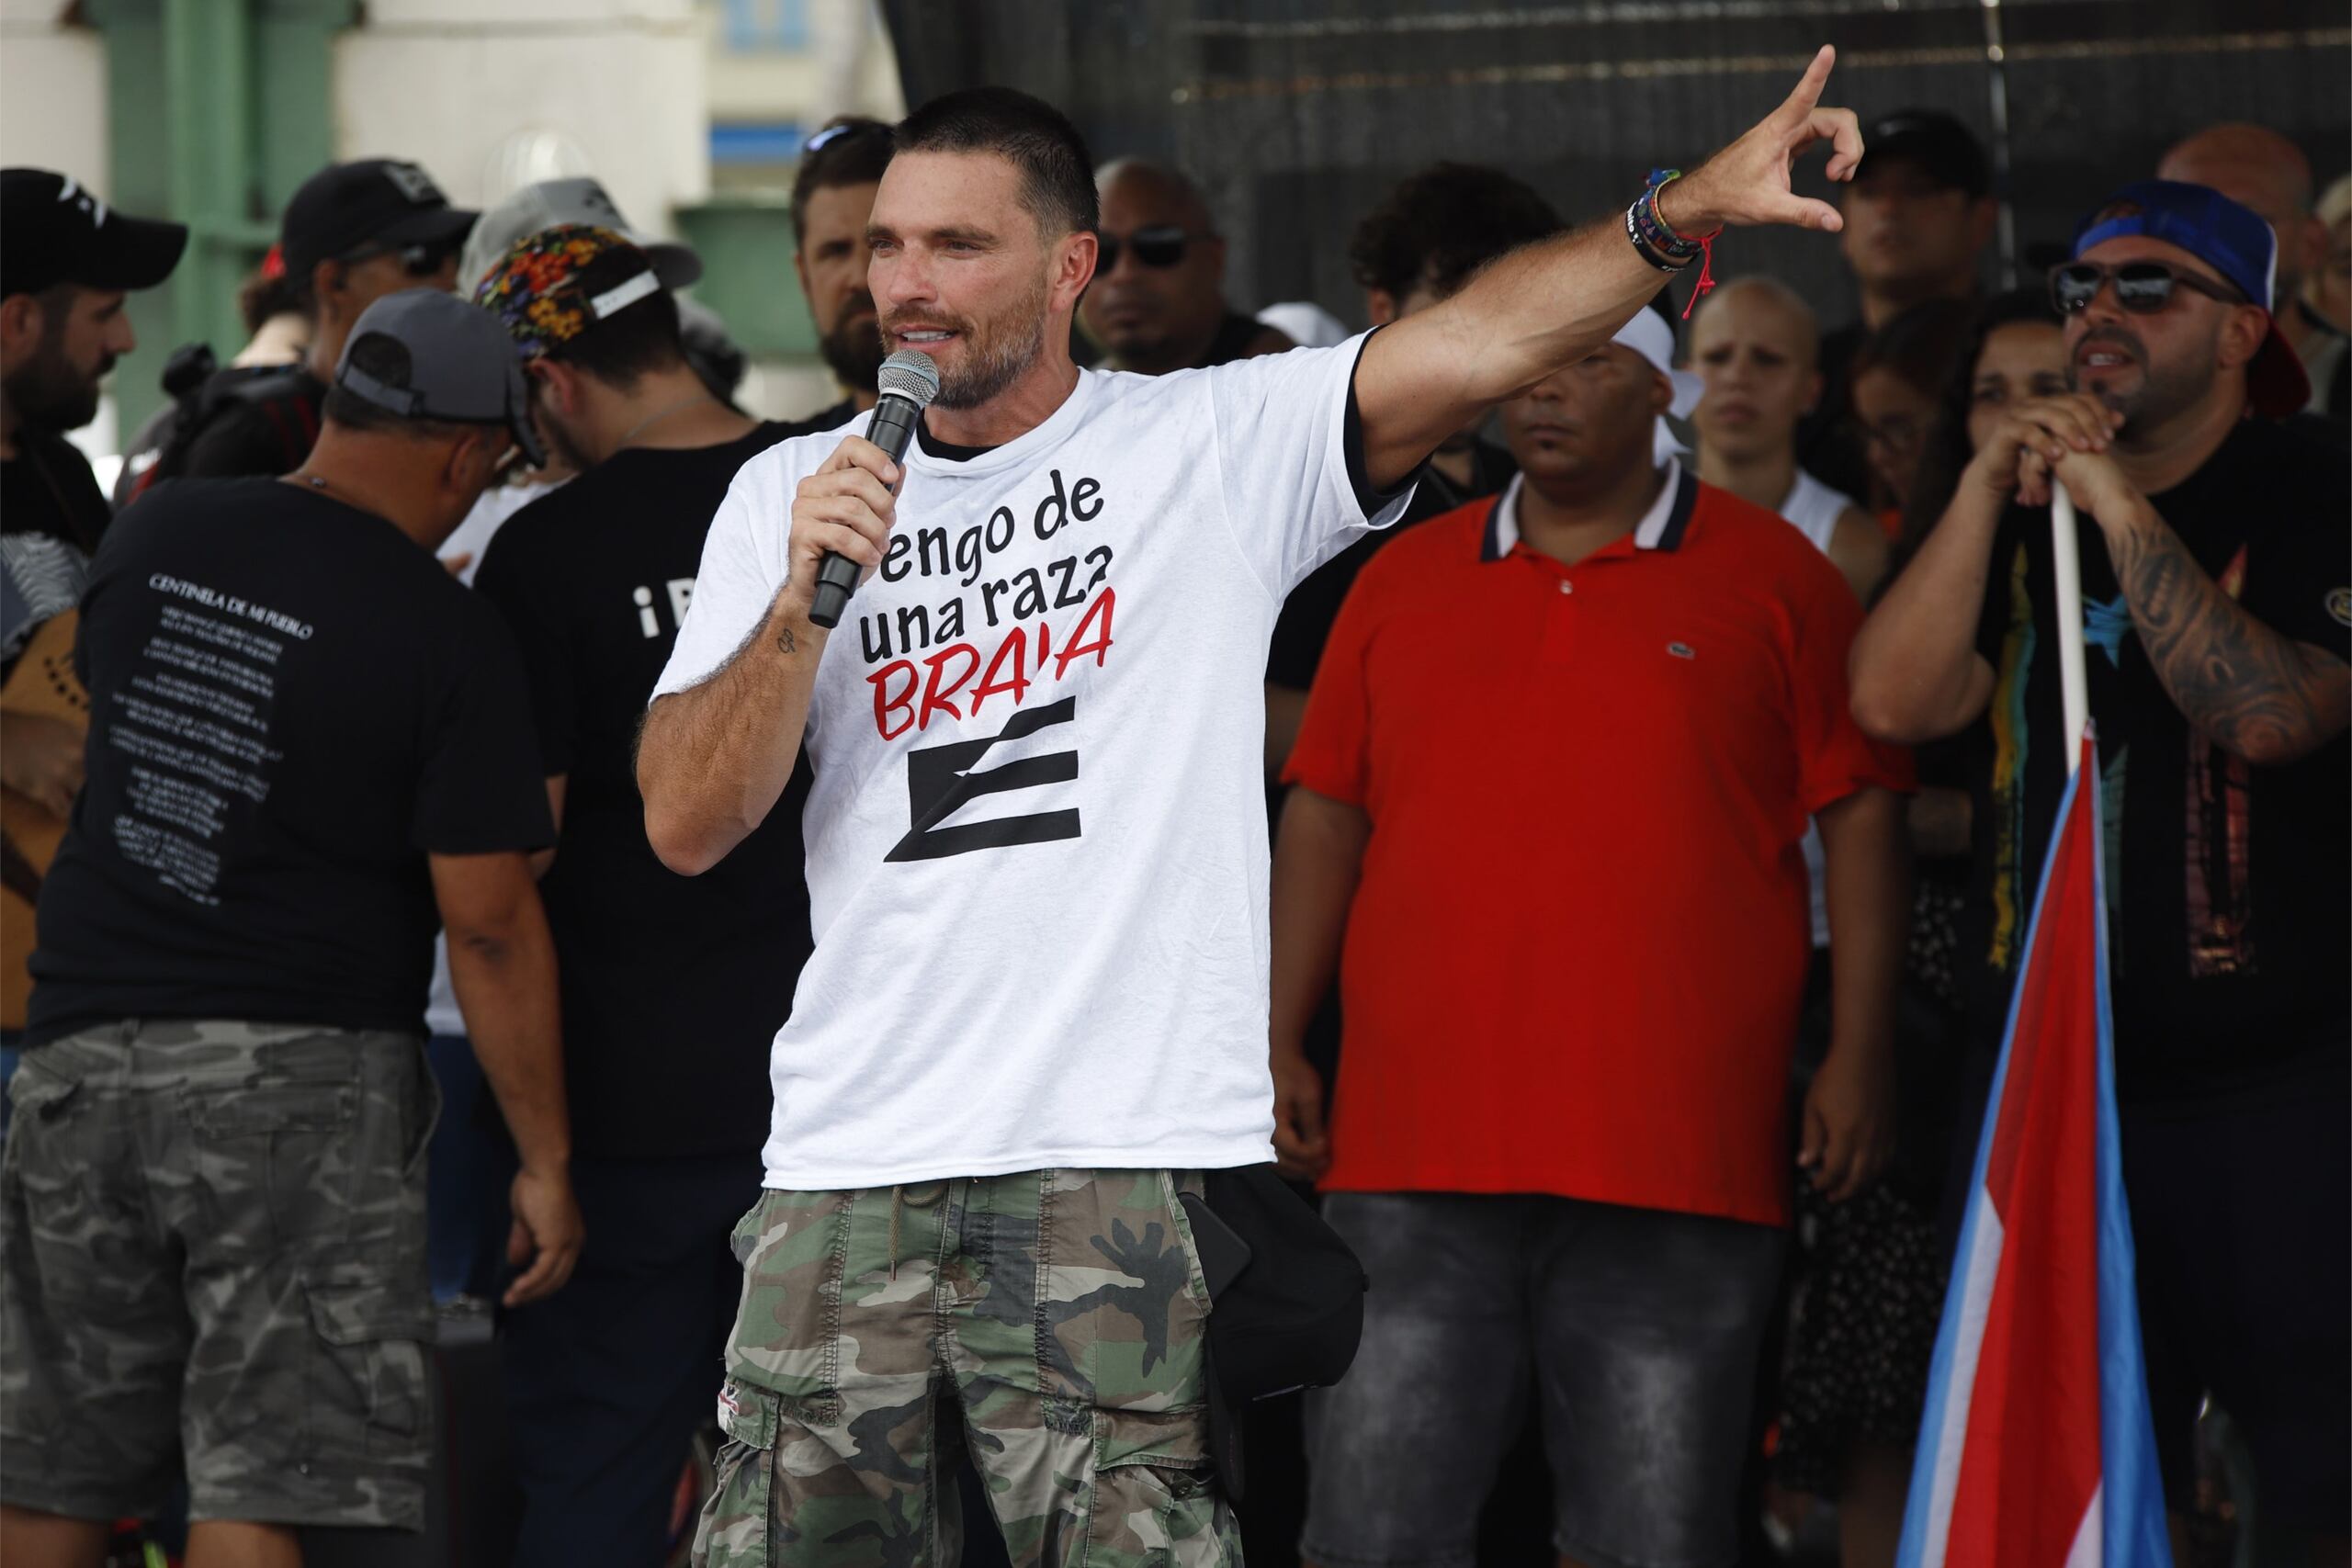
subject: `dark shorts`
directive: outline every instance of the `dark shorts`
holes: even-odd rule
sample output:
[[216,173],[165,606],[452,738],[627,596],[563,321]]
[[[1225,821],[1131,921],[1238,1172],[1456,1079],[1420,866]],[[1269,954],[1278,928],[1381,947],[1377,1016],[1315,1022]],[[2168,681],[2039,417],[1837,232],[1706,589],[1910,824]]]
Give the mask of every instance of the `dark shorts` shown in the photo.
[[2254,1461],[2258,1521],[2333,1536],[2352,1529],[2352,1098],[2341,1077],[2229,1107],[2126,1107],[2120,1114],[2121,1149],[2132,1219],[2153,1418],[2167,1500],[2175,1509],[2191,1506],[2195,1490],[2194,1430],[2201,1400],[2209,1392],[2245,1439]]
[[1468,1568],[1475,1563],[1479,1511],[1532,1395],[1538,1399],[1554,1483],[1555,1549],[1596,1568],[1715,1568],[1737,1559],[1736,1508],[1759,1346],[1781,1281],[1784,1232],[1741,1222],[1543,1196],[1346,1193],[1327,1198],[1325,1216],[1356,1251],[1371,1278],[1363,1345],[1347,1379],[1308,1399],[1310,1500],[1301,1554],[1326,1568]]
[[437,1099],[417,1038],[401,1034],[212,1021],[108,1025],[28,1051],[12,1084],[17,1113],[0,1166],[0,1502],[90,1520],[154,1515],[185,1469],[193,1518],[303,1525],[421,1528],[431,1426],[426,1359],[433,1321],[426,1280],[424,1150]]

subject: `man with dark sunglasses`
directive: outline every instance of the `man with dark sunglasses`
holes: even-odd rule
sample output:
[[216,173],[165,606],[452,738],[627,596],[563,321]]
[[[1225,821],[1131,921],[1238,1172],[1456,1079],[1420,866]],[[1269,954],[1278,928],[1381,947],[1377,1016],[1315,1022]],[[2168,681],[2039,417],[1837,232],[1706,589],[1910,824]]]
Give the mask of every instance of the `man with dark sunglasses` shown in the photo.
[[1217,365],[1296,346],[1287,335],[1227,306],[1223,292],[1226,249],[1197,188],[1179,172],[1139,160],[1121,158],[1104,165],[1096,175],[1101,215],[1097,269],[1079,312],[1082,329],[1105,353],[1104,367],[1148,375]]
[[369,305],[386,295],[420,288],[449,290],[456,282],[462,246],[478,213],[452,207],[428,173],[413,163],[373,158],[331,165],[304,183],[287,205],[281,222],[280,247],[287,269],[305,298],[314,324],[310,355],[302,365],[263,372],[223,370],[199,392],[187,430],[178,432],[157,466],[158,477],[277,475],[300,466],[316,436],[327,389],[354,324]]
[[2261,217],[2206,186],[2154,180],[2126,186],[2084,224],[2050,288],[2064,321],[2069,393],[2017,403],[1978,449],[1950,506],[1854,643],[1855,716],[1882,739],[1917,743],[1970,730],[1975,877],[1962,942],[1982,1093],[2011,989],[2036,874],[2065,782],[2047,502],[2062,482],[2082,513],[2081,587],[2107,821],[2117,1088],[2159,1460],[2172,1507],[2189,1499],[2197,1410],[2209,1393],[2246,1436],[2260,1483],[2266,1537],[2297,1531],[2344,1551],[2352,1480],[2352,1368],[2343,1326],[2352,1316],[2352,1048],[2341,969],[2352,935],[2344,897],[2352,623],[2344,536],[2352,490],[2341,452],[2284,423],[2308,398],[2307,378],[2274,319],[2275,236]]

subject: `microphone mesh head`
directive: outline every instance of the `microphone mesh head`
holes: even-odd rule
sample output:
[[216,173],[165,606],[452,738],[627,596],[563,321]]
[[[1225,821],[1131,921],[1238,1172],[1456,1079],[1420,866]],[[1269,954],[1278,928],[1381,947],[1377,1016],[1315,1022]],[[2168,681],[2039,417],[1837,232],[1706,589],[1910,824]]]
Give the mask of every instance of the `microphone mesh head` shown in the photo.
[[929,355],[915,350],[902,350],[889,355],[880,367],[877,378],[877,393],[883,396],[895,395],[907,399],[919,409],[927,408],[939,393],[940,380],[936,366]]

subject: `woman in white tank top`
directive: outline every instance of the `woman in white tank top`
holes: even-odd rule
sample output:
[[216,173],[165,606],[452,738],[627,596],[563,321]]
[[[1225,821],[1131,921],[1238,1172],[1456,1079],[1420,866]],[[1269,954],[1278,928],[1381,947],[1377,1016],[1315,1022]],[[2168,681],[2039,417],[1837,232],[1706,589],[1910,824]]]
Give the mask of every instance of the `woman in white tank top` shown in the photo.
[[1811,310],[1792,291],[1770,277],[1753,276],[1734,280],[1707,295],[1690,331],[1690,358],[1706,390],[1691,420],[1699,436],[1698,471],[1702,479],[1784,516],[1838,567],[1859,596],[1866,600],[1887,565],[1888,543],[1877,525],[1851,498],[1829,488],[1797,468],[1795,429],[1821,395],[1816,332]]
[[[1709,293],[1690,332],[1690,356],[1706,389],[1691,421],[1699,435],[1698,471],[1702,479],[1780,513],[1838,567],[1859,596],[1866,600],[1887,565],[1888,545],[1880,528],[1851,499],[1803,471],[1795,461],[1795,428],[1821,394],[1816,331],[1810,309],[1783,285],[1768,277],[1751,275]],[[1817,949],[1829,941],[1818,830],[1809,828],[1803,847],[1810,881],[1813,942]]]

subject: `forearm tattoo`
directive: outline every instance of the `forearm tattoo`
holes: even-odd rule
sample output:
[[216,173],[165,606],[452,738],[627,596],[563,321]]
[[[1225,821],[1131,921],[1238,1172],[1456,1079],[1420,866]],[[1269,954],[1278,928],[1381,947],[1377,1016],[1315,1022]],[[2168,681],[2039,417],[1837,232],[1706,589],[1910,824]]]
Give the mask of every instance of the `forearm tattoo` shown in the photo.
[[2352,671],[2343,660],[2276,633],[2248,613],[2200,567],[2174,531],[2159,519],[2110,540],[2111,559],[2149,659],[2163,684],[2190,723],[2217,745],[2253,762],[2283,762],[2301,757],[2343,728]]

